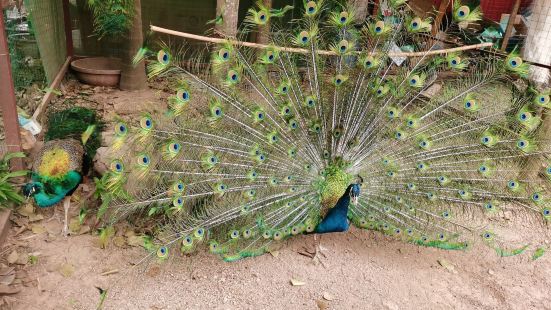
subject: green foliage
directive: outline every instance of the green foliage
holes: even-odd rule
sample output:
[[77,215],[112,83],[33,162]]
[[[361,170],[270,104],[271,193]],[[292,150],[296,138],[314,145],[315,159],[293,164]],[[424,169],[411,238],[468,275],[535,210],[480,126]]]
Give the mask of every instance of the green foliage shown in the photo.
[[95,33],[101,38],[108,36],[118,36],[125,35],[132,25],[132,22],[134,14],[134,0],[88,0],[88,4],[92,10],[94,21]]
[[83,133],[87,132],[91,125],[96,125],[95,129],[89,136],[87,142],[84,146],[86,157],[86,163],[90,164],[97,150],[101,144],[101,131],[103,127],[103,123],[94,110],[81,107],[75,107],[60,111],[51,113],[48,118],[48,129],[45,135],[45,141],[60,139],[72,138],[76,140],[81,141]]
[[25,199],[18,191],[18,190],[11,180],[14,178],[25,176],[29,173],[25,170],[11,172],[9,165],[11,158],[22,158],[26,156],[21,152],[16,153],[9,153],[4,156],[0,161],[0,206],[4,207],[10,204],[15,204],[17,205],[23,203]]

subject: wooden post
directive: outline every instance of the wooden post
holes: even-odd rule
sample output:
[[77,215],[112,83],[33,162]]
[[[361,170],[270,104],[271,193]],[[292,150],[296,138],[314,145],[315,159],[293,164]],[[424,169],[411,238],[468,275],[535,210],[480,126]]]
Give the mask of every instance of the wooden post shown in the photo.
[[[2,112],[7,148],[8,152],[17,152],[21,151],[21,142],[19,129],[17,109],[15,93],[11,69],[7,39],[3,17],[0,17],[0,107]],[[22,159],[13,159],[11,165],[13,170],[19,170],[23,169],[23,163]]]
[[62,1],[63,7],[64,27],[65,31],[66,43],[66,47],[67,57],[71,57],[74,56],[73,42],[72,33],[72,29],[70,13],[69,4],[69,0],[64,0]]
[[505,51],[512,33],[514,22],[516,18],[521,1],[520,0],[516,0],[512,10],[510,14],[508,22],[503,40],[501,48],[502,51]]

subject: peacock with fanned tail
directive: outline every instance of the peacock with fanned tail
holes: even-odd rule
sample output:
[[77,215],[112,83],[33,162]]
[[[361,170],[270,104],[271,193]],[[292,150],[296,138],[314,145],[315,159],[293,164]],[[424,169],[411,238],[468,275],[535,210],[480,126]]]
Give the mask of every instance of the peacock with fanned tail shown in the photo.
[[[545,157],[550,153],[548,138],[540,129],[551,105],[549,90],[537,90],[524,80],[529,66],[514,52],[503,58],[495,52],[436,51],[440,42],[431,38],[431,20],[414,16],[403,0],[390,0],[387,12],[359,22],[353,6],[323,1],[304,1],[303,16],[280,30],[275,22],[283,13],[258,4],[250,9],[240,32],[244,39],[249,32],[268,31],[270,44],[259,48],[230,37],[205,47],[205,53],[193,53],[185,46],[174,47],[161,43],[158,51],[142,49],[137,60],[152,55],[148,65],[149,78],[163,77],[169,80],[175,92],[168,99],[168,111],[161,115],[144,114],[138,120],[116,123],[111,170],[103,178],[112,194],[105,215],[108,223],[131,217],[156,217],[163,223],[145,248],[163,260],[172,251],[188,253],[203,244],[228,261],[259,255],[295,235],[347,231],[350,225],[379,232],[418,245],[459,251],[481,241],[502,256],[516,255],[538,245],[536,240],[509,240],[505,226],[499,226],[500,212],[510,209],[523,215],[531,228],[549,236],[551,163]],[[482,16],[480,10],[455,2],[446,35],[457,38]],[[436,84],[442,85],[437,96],[428,95]]]

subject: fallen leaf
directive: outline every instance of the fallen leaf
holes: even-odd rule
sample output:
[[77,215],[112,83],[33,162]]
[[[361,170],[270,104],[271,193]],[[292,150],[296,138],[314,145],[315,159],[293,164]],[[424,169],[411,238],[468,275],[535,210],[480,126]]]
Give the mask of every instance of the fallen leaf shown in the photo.
[[68,226],[70,231],[71,232],[76,234],[77,233],[80,231],[81,226],[80,222],[78,218],[72,218],[70,221]]
[[15,274],[11,274],[9,275],[1,276],[0,279],[0,284],[4,285],[8,285],[12,284],[15,279],[16,275]]
[[14,250],[8,255],[7,260],[9,264],[13,264],[18,260],[19,256],[19,255],[16,250]]
[[132,235],[134,236],[129,236],[127,239],[127,244],[131,246],[138,247],[140,247],[144,245],[144,241],[142,236],[138,236]]
[[117,236],[113,238],[113,244],[118,247],[124,247],[126,245],[126,241],[124,237],[122,236]]
[[325,310],[329,308],[328,304],[325,301],[321,300],[317,300],[316,303],[318,307],[318,309],[323,310]]
[[32,226],[31,224],[31,229],[34,234],[41,234],[46,232],[46,230],[44,226],[37,224],[33,224]]
[[455,266],[451,263],[448,261],[444,259],[441,259],[437,260],[440,265],[449,271],[453,273],[457,273],[457,271],[455,271]]
[[67,277],[68,277],[72,276],[75,271],[75,267],[71,264],[69,263],[65,263],[61,265],[58,270],[62,276]]
[[39,221],[44,219],[44,216],[41,214],[32,214],[28,217],[29,221],[30,222],[34,222]]
[[291,279],[290,281],[293,286],[302,286],[306,284],[306,283],[300,280],[296,279]]
[[334,300],[334,296],[327,292],[324,292],[323,295],[323,297],[325,300],[332,301]]
[[279,255],[279,251],[270,251],[270,253],[273,257],[277,257]]
[[26,253],[20,253],[16,262],[14,263],[21,265],[26,265],[29,261],[29,255]]
[[18,213],[23,216],[29,217],[34,214],[34,206],[33,208],[32,204],[27,204],[17,209],[17,211]]
[[15,294],[19,292],[20,292],[21,289],[20,288],[16,288],[4,285],[0,285],[0,295],[5,294]]
[[80,228],[79,232],[77,233],[80,235],[85,234],[91,231],[91,229],[89,225],[82,225]]
[[2,276],[10,274],[15,270],[15,267],[5,267],[1,269],[0,270],[0,276]]

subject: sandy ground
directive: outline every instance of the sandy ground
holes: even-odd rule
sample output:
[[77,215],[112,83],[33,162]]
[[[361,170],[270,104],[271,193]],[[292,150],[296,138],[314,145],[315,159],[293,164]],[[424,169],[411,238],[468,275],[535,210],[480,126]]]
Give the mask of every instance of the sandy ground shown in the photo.
[[[532,261],[530,253],[508,258],[499,258],[489,248],[477,247],[466,252],[451,252],[406,244],[372,232],[353,230],[347,233],[324,236],[322,240],[326,255],[322,264],[313,264],[310,259],[297,253],[305,246],[311,249],[313,244],[312,236],[299,236],[285,242],[278,252],[232,263],[225,263],[215,256],[202,252],[192,256],[178,257],[161,263],[154,261],[132,267],[147,254],[142,248],[129,246],[125,241],[113,242],[104,249],[99,248],[97,233],[90,232],[65,238],[61,236],[61,224],[56,220],[41,220],[35,215],[24,217],[16,214],[11,218],[25,228],[15,225],[7,242],[0,252],[0,272],[15,267],[16,278],[0,275],[0,282],[11,280],[11,286],[22,290],[18,293],[0,297],[0,308],[33,310],[62,309],[96,309],[100,301],[98,287],[109,289],[103,305],[105,309],[395,309],[551,309],[551,254],[547,253],[540,259]],[[128,116],[140,109],[161,109],[166,95],[160,90],[150,90],[131,94],[113,90],[92,90],[70,80],[67,95],[55,105],[60,107],[75,104],[88,106],[97,110],[109,121],[115,114]],[[51,209],[41,212],[44,218],[51,217]],[[529,229],[526,225],[519,221],[523,233]],[[302,282],[300,286],[291,285],[292,279]],[[135,102],[146,102],[145,106],[137,108]],[[78,208],[73,206],[73,218]],[[547,239],[547,249],[551,247]]]
[[[17,251],[37,254],[38,260],[33,264],[20,265],[16,268],[26,270],[28,278],[20,293],[12,296],[14,309],[95,309],[101,299],[97,287],[108,289],[103,309],[533,309],[551,309],[551,254],[533,262],[528,254],[510,258],[499,258],[488,249],[476,248],[467,252],[452,252],[428,248],[423,248],[393,240],[379,234],[355,229],[347,233],[326,235],[321,241],[327,257],[322,259],[323,264],[315,264],[308,258],[297,253],[305,246],[313,248],[312,236],[299,236],[285,242],[279,251],[259,257],[226,264],[216,256],[202,252],[192,256],[179,257],[160,263],[154,260],[132,269],[132,264],[143,258],[146,251],[137,247],[109,245],[106,249],[100,249],[97,243],[98,237],[90,233],[66,238],[60,235],[61,225],[55,220],[48,222],[44,220],[37,223],[47,230],[37,234],[29,230],[14,237],[15,227],[8,243],[17,246]],[[292,286],[291,279],[302,281],[302,286]],[[101,275],[112,270],[120,270],[115,274]]]

